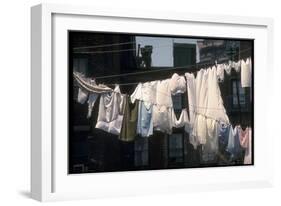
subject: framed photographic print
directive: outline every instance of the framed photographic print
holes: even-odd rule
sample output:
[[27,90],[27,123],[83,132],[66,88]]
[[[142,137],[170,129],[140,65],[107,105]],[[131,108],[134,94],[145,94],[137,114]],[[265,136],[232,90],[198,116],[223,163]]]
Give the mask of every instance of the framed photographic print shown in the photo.
[[273,138],[266,132],[269,127],[266,108],[270,108],[270,102],[266,101],[267,90],[272,86],[269,77],[272,73],[272,20],[266,18],[200,15],[194,14],[129,11],[48,4],[35,6],[31,9],[32,71],[32,146],[31,156],[32,168],[31,194],[33,198],[42,201],[117,196],[124,195],[206,190],[249,187],[268,186],[272,185],[272,144]]

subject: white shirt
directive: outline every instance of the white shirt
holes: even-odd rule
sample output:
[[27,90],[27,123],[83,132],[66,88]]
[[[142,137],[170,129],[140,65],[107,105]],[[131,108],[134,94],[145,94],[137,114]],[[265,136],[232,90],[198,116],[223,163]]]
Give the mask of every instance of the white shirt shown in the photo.
[[244,87],[251,87],[252,79],[251,80],[252,76],[252,65],[251,58],[247,58],[247,60],[246,61],[242,60],[241,65],[241,86]]
[[153,82],[139,83],[137,86],[135,90],[131,96],[131,100],[133,104],[134,103],[136,99],[143,101],[147,109],[149,109],[152,105],[156,103],[156,93],[157,85],[158,81],[151,81]]
[[169,79],[165,79],[167,80],[158,81],[156,89],[156,104],[159,105],[169,107],[173,107],[172,97],[171,94],[170,85],[170,81]]
[[123,118],[124,110],[124,95],[121,94],[120,89],[118,85],[117,84],[113,92],[105,93],[101,94],[100,100],[98,117],[96,127],[110,133],[117,135],[119,135],[121,130]]

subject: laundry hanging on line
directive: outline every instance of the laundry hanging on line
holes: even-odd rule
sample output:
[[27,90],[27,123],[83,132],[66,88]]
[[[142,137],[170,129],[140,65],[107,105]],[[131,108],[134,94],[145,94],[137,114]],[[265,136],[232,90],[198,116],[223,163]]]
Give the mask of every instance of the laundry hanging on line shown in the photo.
[[[195,116],[196,118],[196,124],[206,117],[214,119],[218,121],[223,121],[228,122],[228,119],[224,110],[221,98],[217,99],[212,97],[220,97],[220,93],[217,81],[222,81],[224,72],[228,73],[229,68],[233,68],[238,72],[242,66],[241,70],[245,70],[244,74],[252,70],[250,65],[251,61],[248,57],[246,61],[242,60],[235,62],[230,60],[228,64],[219,64],[211,70],[210,68],[206,70],[202,69],[197,72],[196,82],[192,73],[186,73],[185,77],[175,74],[169,79],[160,81],[160,80],[151,82],[141,83],[138,85],[135,91],[131,96],[131,101],[134,102],[134,99],[138,99],[142,101],[139,107],[143,104],[148,111],[153,104],[152,112],[153,110],[153,129],[166,132],[170,135],[173,125],[178,124],[172,122],[174,117],[172,106],[172,100],[171,96],[178,93],[184,93],[186,89],[188,90],[189,122],[185,124],[186,131],[188,132],[192,129],[195,122]],[[91,115],[92,109],[99,94],[103,93],[114,92],[110,87],[102,84],[97,85],[95,81],[85,77],[81,74],[74,72],[74,76],[79,85],[78,98],[78,102],[84,103],[88,97],[88,119]],[[208,97],[204,92],[206,92],[206,85],[204,85],[207,77],[208,81],[208,90],[209,100],[201,99]],[[193,130],[192,134],[199,137],[199,143],[205,143],[204,137],[200,139],[200,135],[196,134],[197,130]],[[212,78],[214,82],[210,83],[211,79],[206,72],[203,71],[213,71]],[[166,125],[162,124],[156,125],[163,120],[166,120]],[[146,136],[150,136],[153,132],[149,132]],[[195,147],[196,147],[196,142],[191,141]],[[208,105],[204,105],[204,102],[208,102]],[[203,111],[206,106],[208,110]],[[214,88],[212,92],[211,91],[210,87]],[[146,116],[144,111],[142,116]],[[247,79],[252,76],[249,74]],[[203,135],[205,131],[201,131]]]
[[[153,131],[160,131],[168,134],[172,134],[172,128],[184,127],[185,131],[189,134],[190,142],[196,150],[198,145],[204,145],[205,160],[211,159],[212,152],[216,153],[218,151],[219,139],[219,130],[222,124],[230,125],[230,123],[224,107],[219,88],[218,82],[223,80],[224,70],[228,74],[230,68],[234,68],[235,71],[244,70],[245,79],[249,80],[251,76],[247,72],[251,71],[250,62],[242,60],[237,62],[230,62],[230,64],[220,64],[211,68],[198,70],[196,77],[191,73],[186,73],[183,77],[175,73],[170,79],[152,81],[152,82],[139,83],[132,95],[121,94],[118,84],[114,89],[102,84],[98,84],[93,80],[85,77],[81,74],[75,72],[74,77],[78,84],[79,88],[77,101],[83,104],[87,101],[89,108],[88,117],[91,116],[92,109],[98,96],[100,95],[98,121],[95,127],[116,135],[123,141],[130,141],[134,140],[133,134],[137,134],[141,136],[146,137],[153,135]],[[188,108],[183,108],[179,118],[177,120],[173,107],[172,96],[179,93],[184,93],[188,91]],[[131,103],[138,102],[137,111],[135,107],[134,113],[138,116],[130,119],[129,98]],[[235,153],[230,143],[234,141],[232,135],[226,149],[232,154],[235,159]],[[133,125],[133,131],[127,133],[123,131],[128,129],[128,125]],[[248,62],[244,68],[244,63]]]

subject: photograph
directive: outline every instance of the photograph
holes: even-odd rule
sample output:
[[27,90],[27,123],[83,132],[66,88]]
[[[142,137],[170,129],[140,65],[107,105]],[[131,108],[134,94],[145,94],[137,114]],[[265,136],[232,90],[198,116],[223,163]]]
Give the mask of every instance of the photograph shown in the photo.
[[173,169],[217,167],[237,167],[254,165],[254,61],[254,39],[246,38],[230,38],[198,36],[164,35],[132,33],[68,30],[67,38],[68,54],[67,58],[68,66],[68,105],[68,173],[72,174]]

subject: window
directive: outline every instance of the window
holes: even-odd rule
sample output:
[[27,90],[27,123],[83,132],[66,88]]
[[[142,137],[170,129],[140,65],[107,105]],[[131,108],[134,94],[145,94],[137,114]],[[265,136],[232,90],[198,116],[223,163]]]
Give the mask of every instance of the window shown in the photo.
[[176,133],[169,136],[169,148],[168,152],[169,160],[169,164],[173,165],[174,164],[183,163],[184,159],[183,142],[183,134],[181,133]]
[[74,58],[73,61],[73,69],[78,72],[85,74],[87,74],[88,70],[88,59],[84,57],[85,58]]
[[172,98],[173,102],[173,106],[174,110],[181,110],[183,106],[182,105],[182,94],[175,94],[177,95],[173,95]]
[[136,138],[134,146],[135,156],[135,160],[134,158],[135,164],[135,166],[140,167],[144,166],[148,166],[149,161],[148,160],[149,153],[148,152],[148,138],[147,138],[140,137]]
[[174,43],[174,66],[179,67],[183,66],[192,65],[196,63],[196,44],[178,43]]
[[246,106],[246,100],[245,89],[241,87],[241,83],[240,80],[233,80],[232,83],[232,94],[233,94],[232,98],[232,102],[233,108],[240,108],[238,107],[245,108]]

